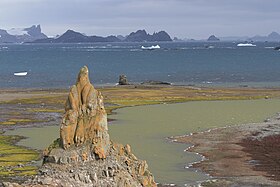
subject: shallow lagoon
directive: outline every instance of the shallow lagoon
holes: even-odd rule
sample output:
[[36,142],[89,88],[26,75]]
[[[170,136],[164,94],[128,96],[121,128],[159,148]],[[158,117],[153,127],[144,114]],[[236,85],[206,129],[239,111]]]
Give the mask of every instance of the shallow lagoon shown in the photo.
[[[110,124],[109,130],[112,139],[123,144],[130,144],[134,153],[139,158],[147,160],[150,169],[154,175],[157,182],[166,183],[174,183],[180,185],[187,183],[192,184],[198,181],[208,179],[207,175],[203,174],[192,169],[185,169],[184,166],[192,162],[198,161],[201,158],[195,154],[182,151],[188,146],[187,145],[174,143],[169,142],[166,138],[170,136],[187,134],[191,132],[202,131],[207,129],[229,125],[263,121],[267,117],[274,115],[280,108],[280,99],[275,99],[271,100],[228,101],[200,101],[177,104],[142,106],[119,109],[116,115],[111,115],[110,118],[118,119]],[[19,129],[15,131],[10,131],[5,134],[13,134],[22,135],[30,138],[23,140],[18,144],[38,149],[43,149],[51,143],[55,138],[59,136],[59,131],[57,126],[51,126],[42,128],[31,128]]]

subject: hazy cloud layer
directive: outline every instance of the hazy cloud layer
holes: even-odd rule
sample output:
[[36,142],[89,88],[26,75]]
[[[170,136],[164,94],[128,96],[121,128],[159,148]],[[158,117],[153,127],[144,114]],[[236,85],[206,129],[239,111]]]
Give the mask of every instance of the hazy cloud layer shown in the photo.
[[127,34],[132,31],[145,28],[148,32],[152,32],[161,30],[165,30],[173,36],[178,36],[182,38],[205,38],[212,34],[219,36],[242,35],[267,34],[272,31],[276,31],[280,32],[280,0],[0,0],[0,28],[8,29],[14,27],[25,27],[34,24],[41,24],[43,30],[46,34],[51,35],[61,34],[69,28],[92,35]]

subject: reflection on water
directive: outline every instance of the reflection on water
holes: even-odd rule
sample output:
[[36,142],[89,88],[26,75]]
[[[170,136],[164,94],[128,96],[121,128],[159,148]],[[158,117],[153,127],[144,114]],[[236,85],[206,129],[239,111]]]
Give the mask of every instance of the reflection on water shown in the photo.
[[[110,135],[113,140],[125,144],[131,144],[133,153],[140,158],[147,160],[150,169],[154,175],[157,182],[166,183],[174,183],[180,185],[187,183],[191,184],[197,181],[209,178],[204,174],[191,169],[184,169],[185,165],[191,162],[198,161],[200,157],[195,154],[182,151],[188,146],[184,144],[169,143],[166,139],[166,137],[186,134],[192,132],[204,130],[211,128],[222,126],[252,122],[258,122],[268,117],[273,115],[280,110],[280,100],[253,100],[251,101],[213,101],[191,102],[179,104],[156,105],[148,106],[143,106],[119,109],[116,115],[112,115],[111,118],[118,119],[109,126]],[[16,134],[31,137],[22,141],[18,144],[40,149],[45,149],[52,141],[58,137],[59,131],[57,126],[40,128],[31,128],[19,129],[5,133],[8,134]]]

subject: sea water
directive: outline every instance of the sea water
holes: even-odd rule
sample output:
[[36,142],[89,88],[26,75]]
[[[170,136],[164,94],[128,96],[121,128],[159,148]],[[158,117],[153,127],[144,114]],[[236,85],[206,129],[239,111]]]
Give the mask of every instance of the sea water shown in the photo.
[[[257,47],[237,47],[237,43],[227,42],[216,42],[212,43],[202,42],[154,42],[152,43],[105,43],[83,44],[0,44],[0,88],[67,88],[75,83],[76,77],[79,70],[82,66],[87,65],[90,71],[90,79],[94,84],[105,85],[111,85],[118,82],[118,77],[121,73],[127,75],[129,81],[138,83],[149,80],[167,81],[176,84],[181,84],[185,85],[192,84],[198,85],[245,86],[280,86],[280,52],[272,49],[280,43],[255,43]],[[161,49],[149,50],[142,50],[141,46],[149,47],[153,45],[159,45]],[[14,72],[25,72],[29,73],[25,76],[14,76]]]
[[[195,153],[183,152],[190,145],[171,142],[166,137],[177,135],[183,135],[191,133],[229,125],[233,125],[254,122],[260,122],[279,111],[280,103],[280,99],[273,99],[269,100],[226,101],[197,101],[178,104],[174,104],[143,106],[118,109],[116,114],[109,117],[117,120],[109,124],[109,131],[110,137],[113,141],[124,144],[131,144],[132,152],[140,159],[147,160],[150,170],[153,174],[157,182],[164,183],[173,183],[181,186],[194,184],[210,178],[206,174],[194,169],[187,169],[184,167],[193,162],[200,161],[201,157]],[[12,131],[7,131],[6,134],[13,135],[19,135],[29,137],[20,141],[18,145],[21,145],[43,150],[55,139],[59,136],[59,126],[49,126],[42,128],[23,128]]]

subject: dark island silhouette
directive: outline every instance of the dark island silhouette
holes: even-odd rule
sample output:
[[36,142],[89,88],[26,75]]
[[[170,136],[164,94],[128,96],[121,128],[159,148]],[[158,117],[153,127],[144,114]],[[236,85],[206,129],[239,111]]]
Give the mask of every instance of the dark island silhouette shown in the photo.
[[156,32],[151,35],[149,34],[144,30],[139,30],[135,32],[130,33],[127,37],[114,36],[112,35],[106,37],[98,36],[88,36],[84,34],[71,30],[67,30],[65,33],[60,36],[56,38],[45,38],[36,40],[30,43],[85,43],[106,42],[143,42],[164,41],[172,41],[172,40],[168,33],[164,31]]

